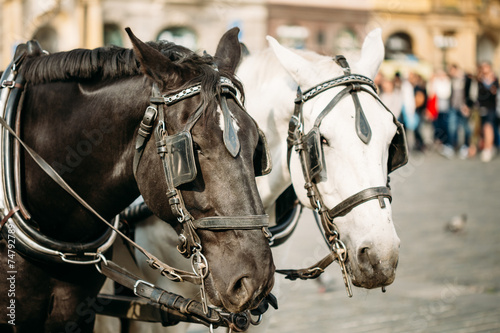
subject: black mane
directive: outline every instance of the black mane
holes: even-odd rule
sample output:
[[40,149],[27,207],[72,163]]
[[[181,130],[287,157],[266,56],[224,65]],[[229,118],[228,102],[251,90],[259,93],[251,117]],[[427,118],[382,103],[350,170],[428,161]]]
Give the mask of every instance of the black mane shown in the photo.
[[[33,84],[61,81],[95,79],[111,79],[126,76],[141,75],[140,65],[132,49],[127,49],[114,46],[97,48],[92,50],[84,49],[77,49],[65,52],[60,52],[45,56],[37,56],[28,58],[22,66],[21,71],[25,78]],[[176,63],[181,64],[191,69],[212,62],[212,59],[207,59],[196,54],[188,49],[173,43],[165,42],[160,42],[156,43],[150,42],[148,44]]]
[[[26,80],[35,85],[45,83],[59,81],[77,81],[114,79],[122,77],[143,75],[138,61],[132,49],[111,46],[98,48],[92,50],[84,49],[77,49],[65,52],[60,52],[48,55],[28,57],[20,67],[20,71]],[[184,70],[196,74],[194,78],[178,89],[183,89],[188,86],[201,83],[204,100],[208,101],[219,95],[220,91],[218,82],[220,75],[226,76],[238,86],[239,90],[243,91],[240,82],[230,73],[214,71],[214,58],[207,54],[199,55],[185,47],[161,40],[160,42],[148,42],[149,45],[156,49]]]

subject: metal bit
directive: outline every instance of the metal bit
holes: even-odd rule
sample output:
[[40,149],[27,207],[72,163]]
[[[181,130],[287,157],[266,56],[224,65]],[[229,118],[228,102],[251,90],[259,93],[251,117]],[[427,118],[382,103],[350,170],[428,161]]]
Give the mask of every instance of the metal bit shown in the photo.
[[351,284],[349,277],[348,277],[344,262],[343,260],[339,258],[339,263],[343,278],[346,289],[347,294],[350,299],[353,295],[352,291]]

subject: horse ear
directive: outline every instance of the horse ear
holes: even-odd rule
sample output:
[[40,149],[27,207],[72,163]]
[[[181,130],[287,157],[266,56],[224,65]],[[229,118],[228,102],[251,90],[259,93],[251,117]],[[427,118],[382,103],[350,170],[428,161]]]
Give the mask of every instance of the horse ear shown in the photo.
[[229,71],[230,73],[234,73],[236,68],[240,61],[241,57],[241,49],[238,37],[239,32],[239,28],[235,27],[226,32],[221,38],[218,44],[214,58],[216,65],[221,69]]
[[296,82],[299,86],[308,87],[314,85],[314,82],[311,82],[311,78],[316,80],[317,74],[314,67],[312,63],[296,53],[291,50],[287,48],[282,46],[277,40],[270,36],[267,36],[266,38],[279,61],[285,69],[292,77]]
[[365,39],[362,47],[360,60],[358,62],[355,67],[360,74],[363,74],[372,79],[374,79],[384,58],[385,53],[384,46],[382,39],[382,31],[380,28],[376,28],[367,35]]
[[177,68],[175,64],[157,50],[138,39],[132,32],[130,28],[125,28],[126,31],[133,45],[134,52],[140,64],[140,68],[143,73],[152,79],[162,87],[164,86],[165,76],[170,75],[173,73],[177,73]]

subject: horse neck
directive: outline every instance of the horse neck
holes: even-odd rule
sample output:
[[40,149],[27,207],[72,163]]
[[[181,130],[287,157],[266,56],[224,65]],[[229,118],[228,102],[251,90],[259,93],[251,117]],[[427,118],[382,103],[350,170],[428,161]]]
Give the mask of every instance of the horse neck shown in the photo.
[[[141,77],[129,77],[96,85],[71,82],[57,82],[32,86],[27,89],[22,114],[23,135],[26,143],[46,159],[74,190],[105,218],[110,219],[134,200],[139,194],[132,170],[132,160],[134,152],[134,139],[137,127],[148,102],[150,89],[146,89],[145,80]],[[98,222],[37,167],[30,158],[24,155],[26,205],[42,230],[52,237],[68,241],[81,241],[93,237],[103,231],[102,222]]]
[[257,122],[260,128],[264,131],[272,157],[273,169],[269,175],[257,178],[257,183],[260,195],[266,211],[271,208],[278,197],[291,183],[287,162],[287,137],[289,121],[293,114],[295,93],[296,95],[297,85],[289,74],[283,68],[274,54],[269,48],[259,53],[245,58],[240,65],[237,75],[242,81],[245,87],[246,103],[247,111]]

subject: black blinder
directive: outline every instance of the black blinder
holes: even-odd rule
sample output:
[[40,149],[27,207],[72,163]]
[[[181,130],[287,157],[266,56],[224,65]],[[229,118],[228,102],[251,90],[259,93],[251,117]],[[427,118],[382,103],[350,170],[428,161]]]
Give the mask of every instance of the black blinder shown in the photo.
[[183,184],[191,182],[196,178],[197,172],[194,155],[193,146],[193,142],[191,134],[189,131],[182,131],[173,135],[167,136],[162,140],[164,143],[163,147],[159,147],[158,149],[166,153],[166,160],[168,164],[168,169],[170,170],[174,187],[177,187]]
[[258,130],[259,134],[259,138],[257,146],[255,151],[254,158],[254,166],[255,176],[261,176],[266,175],[270,173],[272,169],[272,161],[267,142],[265,135],[260,128]]
[[320,133],[318,127],[313,127],[309,133],[303,137],[303,142],[304,148],[306,151],[305,158],[306,156],[306,165],[309,172],[310,179],[314,180],[319,175],[323,168],[323,153],[321,143],[321,138]]
[[388,165],[388,173],[392,172],[408,163],[408,149],[405,132],[403,127],[400,123],[396,121],[397,130],[395,135],[391,143],[389,148]]

